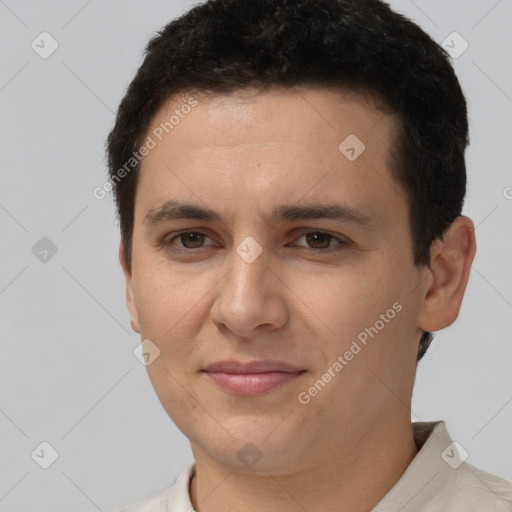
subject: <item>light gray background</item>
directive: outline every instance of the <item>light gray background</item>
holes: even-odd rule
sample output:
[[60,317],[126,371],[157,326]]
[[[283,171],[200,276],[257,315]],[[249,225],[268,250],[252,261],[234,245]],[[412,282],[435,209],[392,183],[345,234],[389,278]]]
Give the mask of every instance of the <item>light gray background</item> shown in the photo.
[[[117,258],[119,236],[111,197],[96,201],[91,191],[105,182],[104,143],[123,93],[141,61],[143,49],[150,35],[193,4],[188,1],[30,1],[0,0],[0,130],[1,149],[0,224],[1,228],[0,271],[0,511],[112,511],[169,484],[192,459],[187,440],[170,421],[155,396],[143,365],[132,355],[139,337],[131,331],[124,300],[124,285]],[[469,192],[465,211],[477,224],[478,251],[459,321],[441,333],[419,367],[413,405],[413,419],[428,420],[446,419],[451,435],[469,452],[469,463],[512,480],[512,338],[512,275],[509,267],[512,255],[512,191],[511,159],[512,75],[510,66],[512,5],[511,0],[448,1],[396,0],[391,5],[416,21],[439,42],[457,30],[470,46],[454,63],[469,103],[472,142],[468,155]],[[42,59],[30,46],[41,31],[48,31],[60,46],[48,59]],[[49,442],[60,455],[48,469],[42,469],[30,456],[43,440]],[[58,252],[45,263],[36,258],[31,249],[45,235],[57,246]]]

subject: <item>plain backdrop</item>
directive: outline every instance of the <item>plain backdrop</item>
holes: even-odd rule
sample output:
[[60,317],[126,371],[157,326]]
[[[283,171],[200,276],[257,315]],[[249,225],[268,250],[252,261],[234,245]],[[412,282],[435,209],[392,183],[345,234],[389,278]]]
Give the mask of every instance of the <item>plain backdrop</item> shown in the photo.
[[[104,143],[121,97],[141,62],[145,43],[158,29],[193,5],[185,0],[122,1],[77,0],[33,1],[0,0],[0,160],[1,170],[0,201],[0,512],[113,511],[171,483],[192,459],[188,441],[168,418],[155,396],[144,367],[132,353],[140,339],[131,329],[125,304],[124,283],[117,257],[119,234],[111,195],[97,201],[91,191],[106,182]],[[454,325],[438,334],[427,356],[419,365],[412,410],[413,420],[446,420],[451,436],[468,451],[470,464],[512,480],[512,342],[510,334],[512,327],[512,175],[510,171],[512,139],[512,74],[510,65],[512,4],[509,0],[446,0],[395,0],[391,5],[417,22],[438,42],[447,40],[459,55],[453,61],[470,106],[471,146],[467,155],[469,186],[465,213],[475,221],[478,251],[460,317]],[[56,458],[46,470],[41,467]]]

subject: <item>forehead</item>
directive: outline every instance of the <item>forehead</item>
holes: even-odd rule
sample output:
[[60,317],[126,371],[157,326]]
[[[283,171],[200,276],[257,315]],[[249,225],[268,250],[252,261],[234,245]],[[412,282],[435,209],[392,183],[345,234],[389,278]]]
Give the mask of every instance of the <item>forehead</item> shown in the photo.
[[191,199],[206,198],[221,203],[226,186],[231,193],[236,190],[239,197],[232,197],[230,201],[248,200],[251,193],[258,199],[270,201],[281,193],[280,199],[299,200],[301,194],[310,193],[326,194],[335,191],[357,205],[360,196],[374,193],[403,195],[388,170],[389,148],[396,128],[394,116],[378,106],[367,96],[327,88],[273,89],[262,92],[255,89],[246,89],[227,94],[183,93],[165,102],[151,121],[146,135],[153,140],[154,146],[142,162],[137,193],[146,207],[154,207],[155,203],[186,195]]
[[[175,144],[205,148],[212,146],[218,148],[260,143],[267,144],[282,142],[316,145],[320,139],[326,142],[337,141],[352,133],[357,134],[366,144],[370,150],[376,149],[379,144],[387,142],[395,127],[394,115],[382,104],[377,105],[374,97],[350,91],[324,87],[292,88],[273,88],[263,91],[250,87],[225,94],[198,92],[183,93],[164,102],[152,120],[148,132],[164,139],[172,138]],[[201,135],[192,138],[189,127],[193,122],[192,130]],[[321,144],[319,149],[323,149],[326,144]],[[197,106],[189,107],[192,103]]]

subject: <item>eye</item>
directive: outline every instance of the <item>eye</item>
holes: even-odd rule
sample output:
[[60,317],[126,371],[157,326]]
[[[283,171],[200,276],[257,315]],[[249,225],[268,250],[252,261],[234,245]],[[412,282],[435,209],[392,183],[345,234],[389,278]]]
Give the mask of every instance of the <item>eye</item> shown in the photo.
[[[321,253],[328,253],[342,248],[350,243],[347,239],[337,237],[326,232],[318,231],[311,231],[303,235],[287,246],[295,246],[304,247],[304,249],[316,254]],[[165,238],[162,242],[162,247],[173,252],[194,252],[194,250],[209,247],[214,247],[217,245],[209,236],[202,232],[196,231],[184,231]],[[208,239],[214,242],[207,245],[204,244]],[[299,243],[302,239],[306,243]]]
[[[191,231],[184,231],[164,240],[162,243],[163,246],[171,250],[175,250],[179,252],[183,250],[192,249],[198,249],[202,247],[206,239],[210,238],[209,236],[201,232]],[[177,244],[173,243],[176,241],[180,242]]]
[[310,247],[306,246],[306,248],[311,250],[311,252],[330,252],[340,246],[345,246],[349,244],[348,240],[340,238],[325,232],[317,231],[312,231],[305,234],[299,238],[293,243],[296,245],[303,246],[305,245],[296,243],[303,239]]

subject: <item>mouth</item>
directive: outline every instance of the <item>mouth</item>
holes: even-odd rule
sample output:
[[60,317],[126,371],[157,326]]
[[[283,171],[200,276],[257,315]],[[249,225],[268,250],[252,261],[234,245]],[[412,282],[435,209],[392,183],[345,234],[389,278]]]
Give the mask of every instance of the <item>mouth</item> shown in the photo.
[[222,389],[232,394],[243,396],[256,396],[265,393],[282,386],[298,378],[307,371],[283,362],[266,360],[244,363],[232,361],[221,361],[210,365],[201,371],[216,385]]

